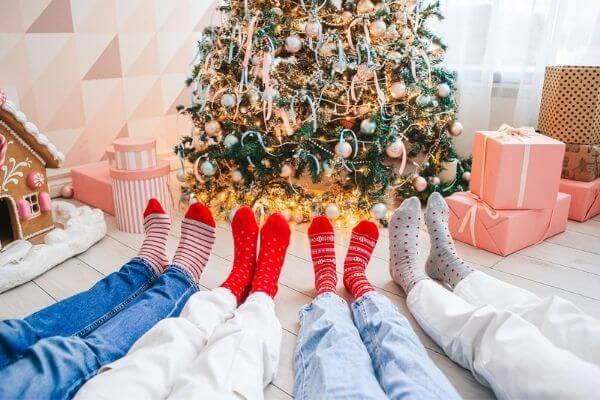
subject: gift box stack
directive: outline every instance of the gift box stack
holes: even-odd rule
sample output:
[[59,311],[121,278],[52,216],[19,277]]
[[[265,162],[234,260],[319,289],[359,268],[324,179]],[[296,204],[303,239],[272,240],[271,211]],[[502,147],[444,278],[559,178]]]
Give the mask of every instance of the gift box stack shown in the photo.
[[546,71],[538,125],[538,129],[541,133],[566,143],[566,151],[563,166],[560,190],[573,196],[568,218],[583,222],[600,213],[600,67],[548,67]]
[[457,240],[494,253],[505,256],[537,243],[566,229],[571,195],[558,192],[565,149],[564,143],[535,132],[534,128],[514,128],[504,125],[497,131],[484,131],[475,133],[470,192],[456,193],[446,199],[450,209],[450,230],[453,237]]

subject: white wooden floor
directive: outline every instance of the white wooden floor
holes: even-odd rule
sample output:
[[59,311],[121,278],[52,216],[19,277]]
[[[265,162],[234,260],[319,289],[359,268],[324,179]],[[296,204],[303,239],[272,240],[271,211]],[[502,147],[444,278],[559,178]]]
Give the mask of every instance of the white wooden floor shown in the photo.
[[[458,243],[457,247],[460,255],[476,268],[495,277],[543,296],[555,294],[570,300],[591,315],[600,318],[600,216],[584,224],[569,222],[567,231],[540,244],[505,258]],[[117,230],[114,217],[107,215],[108,235],[88,251],[56,267],[33,281],[0,295],[0,319],[21,318],[39,309],[89,287],[104,276],[116,270],[134,255],[141,244],[142,236],[123,233]],[[298,331],[298,310],[313,298],[313,276],[305,225],[293,225],[293,236],[280,281],[280,288],[276,298],[276,310],[284,329],[279,375],[273,385],[268,388],[267,399],[290,399],[293,392],[293,378],[292,357]],[[367,273],[379,291],[391,299],[410,321],[435,363],[441,368],[463,397],[469,399],[493,398],[493,394],[476,382],[469,372],[459,367],[445,357],[442,351],[421,330],[407,310],[403,291],[391,281],[388,272],[388,233],[382,228],[380,239]],[[212,256],[201,280],[202,287],[211,288],[219,285],[229,272],[233,254],[231,234],[227,223],[223,222],[218,224],[217,239]],[[348,231],[337,231],[338,272],[341,273],[341,266],[349,236]],[[169,255],[173,254],[178,241],[181,216],[175,218],[168,246]],[[426,257],[429,246],[428,235],[421,235],[422,257]],[[340,279],[339,292],[347,298],[347,293],[342,288]]]

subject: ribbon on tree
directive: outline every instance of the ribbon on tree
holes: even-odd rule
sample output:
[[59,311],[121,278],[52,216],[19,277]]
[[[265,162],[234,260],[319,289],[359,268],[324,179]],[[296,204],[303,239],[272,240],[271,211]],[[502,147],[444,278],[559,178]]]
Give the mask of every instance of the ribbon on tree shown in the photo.
[[458,233],[463,233],[468,226],[473,246],[477,248],[476,233],[476,227],[477,213],[480,206],[485,211],[490,218],[495,219],[499,219],[499,214],[490,206],[478,196],[470,192],[460,192],[453,194],[456,196],[462,196],[467,197],[473,200],[473,202],[471,206],[465,214],[458,229]]
[[285,109],[281,108],[277,108],[277,112],[279,116],[283,123],[283,128],[286,134],[286,135],[290,136],[293,135],[293,130],[290,121],[289,116]]
[[267,121],[271,118],[273,109],[273,88],[271,84],[270,73],[271,68],[272,64],[272,56],[270,52],[265,52],[263,57],[262,74],[262,79],[264,86],[264,93],[266,97],[263,108],[263,115],[266,127]]
[[292,122],[296,125],[297,123],[296,114],[294,109],[297,97],[299,96],[301,99],[306,100],[309,104],[311,111],[312,118],[313,132],[316,132],[318,128],[317,112],[316,107],[313,100],[308,93],[302,93],[302,92],[298,95],[294,95],[290,103],[290,115]]
[[8,147],[8,142],[4,135],[0,134],[0,168],[4,165],[6,158]]

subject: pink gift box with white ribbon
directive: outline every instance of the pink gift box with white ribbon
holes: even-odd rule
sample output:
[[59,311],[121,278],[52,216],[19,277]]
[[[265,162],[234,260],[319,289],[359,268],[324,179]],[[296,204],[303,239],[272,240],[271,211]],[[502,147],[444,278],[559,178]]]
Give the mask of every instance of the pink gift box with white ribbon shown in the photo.
[[504,125],[497,131],[481,131],[476,133],[474,140],[473,157],[470,190],[494,209],[499,210],[524,209],[549,209],[554,208],[559,187],[565,148],[565,144],[559,141],[537,133],[531,128],[514,128]]
[[113,142],[114,154],[114,168],[121,170],[125,170],[134,171],[157,167],[156,142],[153,138],[141,137],[126,137],[117,139]]
[[534,210],[495,210],[471,192],[459,192],[445,199],[450,209],[450,217],[449,226],[452,237],[457,240],[502,256],[506,256],[527,247],[538,243],[565,230],[567,222],[571,195],[563,193],[554,194],[554,203],[551,208]]
[[571,205],[568,218],[576,221],[583,222],[595,216],[600,214],[600,178],[590,182],[584,182],[562,179],[560,185],[560,189],[562,192],[570,194],[572,197]]

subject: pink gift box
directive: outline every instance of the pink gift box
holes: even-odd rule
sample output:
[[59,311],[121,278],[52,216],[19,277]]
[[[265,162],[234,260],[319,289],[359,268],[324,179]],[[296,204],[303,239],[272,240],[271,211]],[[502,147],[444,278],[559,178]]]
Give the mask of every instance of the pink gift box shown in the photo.
[[71,169],[71,175],[74,194],[74,198],[88,205],[101,209],[109,214],[114,215],[113,193],[110,176],[108,160],[79,166]]
[[553,208],[560,181],[565,148],[565,144],[549,137],[532,132],[522,136],[492,131],[483,131],[475,133],[470,190],[496,210],[523,209],[544,209]]
[[589,182],[583,182],[565,179],[561,179],[560,186],[561,193],[562,192],[570,194],[572,198],[569,214],[569,219],[582,222],[600,214],[600,178]]
[[562,192],[554,196],[555,202],[553,207],[549,209],[531,210],[494,210],[470,192],[460,192],[445,199],[450,209],[450,220],[449,224],[452,237],[457,240],[500,255],[505,256],[527,247],[538,243],[547,238],[562,232],[566,229],[571,196]]
[[125,170],[134,171],[157,167],[156,142],[153,138],[145,137],[126,137],[117,139],[113,142],[114,152],[115,168]]

